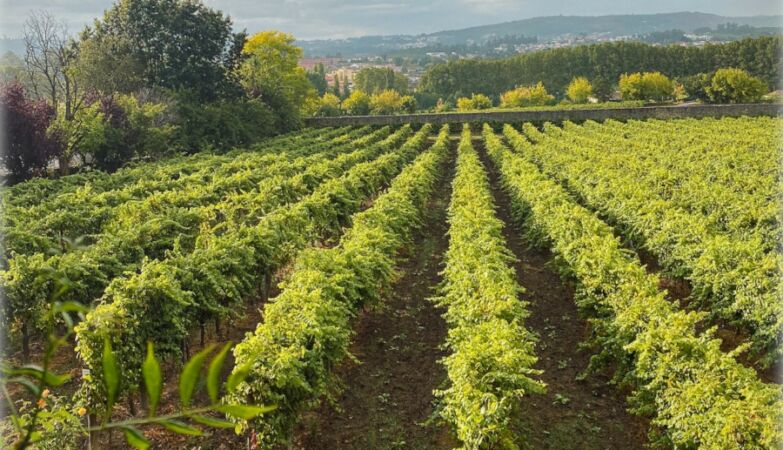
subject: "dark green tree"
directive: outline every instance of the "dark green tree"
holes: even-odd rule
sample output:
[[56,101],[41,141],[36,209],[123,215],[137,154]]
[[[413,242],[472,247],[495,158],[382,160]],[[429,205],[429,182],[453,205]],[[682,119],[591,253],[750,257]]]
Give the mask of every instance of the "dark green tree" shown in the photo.
[[[193,91],[200,100],[212,100],[228,95],[242,93],[232,76],[233,69],[240,63],[241,52],[246,36],[244,32],[234,33],[230,18],[196,0],[120,0],[105,12],[103,18],[96,21],[82,33],[83,46],[90,49],[88,61],[85,65],[85,72],[101,75],[93,79],[101,81],[102,89],[118,89],[128,91],[139,86],[177,90],[184,89]],[[116,84],[105,81],[107,72],[120,72],[131,82]]]

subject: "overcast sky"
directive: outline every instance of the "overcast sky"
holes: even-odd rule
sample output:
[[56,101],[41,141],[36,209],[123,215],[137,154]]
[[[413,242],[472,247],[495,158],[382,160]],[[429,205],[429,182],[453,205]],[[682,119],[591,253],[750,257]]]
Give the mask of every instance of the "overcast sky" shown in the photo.
[[[782,1],[778,0],[663,0],[654,1],[614,0],[549,0],[545,1],[517,0],[404,0],[395,2],[388,0],[204,0],[206,4],[228,13],[233,18],[236,29],[246,29],[250,32],[273,28],[289,32],[301,39],[336,38],[369,35],[425,33],[548,15],[575,15],[640,14],[685,11],[698,11],[730,16],[780,14]],[[73,31],[77,31],[111,5],[113,0],[0,0],[0,36],[21,37],[22,24],[29,11],[37,9],[48,10],[66,22]]]

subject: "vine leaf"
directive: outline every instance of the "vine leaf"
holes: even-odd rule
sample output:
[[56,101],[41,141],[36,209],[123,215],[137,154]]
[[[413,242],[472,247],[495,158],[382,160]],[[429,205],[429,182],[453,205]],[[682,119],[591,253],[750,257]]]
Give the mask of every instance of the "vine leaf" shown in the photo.
[[215,357],[211,362],[208,370],[207,381],[207,391],[213,403],[218,403],[219,385],[219,378],[227,353],[231,346],[231,343],[227,343]]
[[150,443],[148,439],[137,429],[134,427],[128,426],[123,428],[123,432],[126,440],[128,444],[139,450],[146,450],[150,447]]
[[120,376],[115,354],[112,350],[111,345],[108,339],[105,339],[103,353],[102,362],[104,377],[104,381],[106,385],[107,393],[107,414],[110,414],[118,393],[120,384]]
[[207,356],[213,349],[214,344],[201,351],[191,358],[183,369],[180,379],[179,388],[180,397],[182,406],[186,408],[189,404],[199,378],[200,372],[203,366]]
[[147,351],[147,355],[142,368],[145,385],[150,402],[149,409],[150,416],[154,416],[159,402],[162,386],[162,380],[161,369],[159,363],[155,357],[152,343],[148,341]]

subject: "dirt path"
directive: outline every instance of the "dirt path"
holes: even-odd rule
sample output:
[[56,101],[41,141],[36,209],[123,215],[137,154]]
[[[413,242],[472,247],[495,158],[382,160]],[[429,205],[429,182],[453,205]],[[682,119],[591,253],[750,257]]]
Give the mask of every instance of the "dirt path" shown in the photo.
[[590,351],[580,349],[580,344],[589,336],[589,326],[578,314],[572,287],[563,282],[552,266],[552,255],[548,251],[529,248],[512,219],[508,195],[501,190],[497,172],[485,156],[482,144],[475,144],[490,175],[492,189],[496,202],[498,217],[506,224],[503,232],[508,246],[519,260],[515,266],[519,283],[525,288],[524,298],[528,301],[531,315],[526,322],[527,327],[540,336],[537,351],[539,361],[536,367],[544,371],[541,378],[548,386],[547,394],[539,396],[532,396],[523,401],[521,414],[529,447],[536,449],[642,449],[647,442],[647,422],[628,413],[623,393],[606,384],[607,378],[593,374],[583,381],[577,381],[578,375],[588,366]]
[[303,418],[295,433],[294,448],[311,450],[324,449],[374,449],[451,449],[457,445],[446,428],[435,424],[424,424],[433,412],[433,392],[445,379],[445,371],[438,362],[444,353],[440,347],[445,340],[446,326],[439,313],[427,299],[440,281],[441,260],[448,245],[446,215],[454,162],[452,156],[444,170],[444,174],[428,206],[423,225],[405,254],[405,261],[399,268],[401,277],[380,307],[362,312],[356,321],[354,343],[351,350],[361,363],[346,363],[336,370],[345,386],[333,406],[326,401],[317,409]]

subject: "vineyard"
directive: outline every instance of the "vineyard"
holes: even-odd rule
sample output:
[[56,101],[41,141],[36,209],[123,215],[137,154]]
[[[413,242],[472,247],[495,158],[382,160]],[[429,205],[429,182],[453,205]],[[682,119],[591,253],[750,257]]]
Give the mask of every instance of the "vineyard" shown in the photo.
[[[730,118],[441,125],[366,126],[310,128],[268,139],[251,148],[138,163],[111,173],[90,171],[54,179],[36,179],[1,190],[3,253],[0,281],[6,302],[1,319],[16,361],[35,361],[49,328],[65,326],[51,311],[55,304],[74,302],[91,308],[78,323],[59,369],[81,373],[63,387],[83,405],[100,409],[107,396],[125,399],[118,417],[142,417],[149,342],[164,362],[166,381],[193,355],[213,344],[235,343],[229,355],[237,382],[221,396],[230,405],[270,405],[276,409],[256,417],[228,414],[231,425],[208,436],[184,436],[171,447],[232,448],[464,448],[468,449],[579,448],[775,449],[783,446],[783,393],[776,371],[780,366],[783,317],[781,118]],[[105,348],[112,348],[123,383],[107,392]]]

